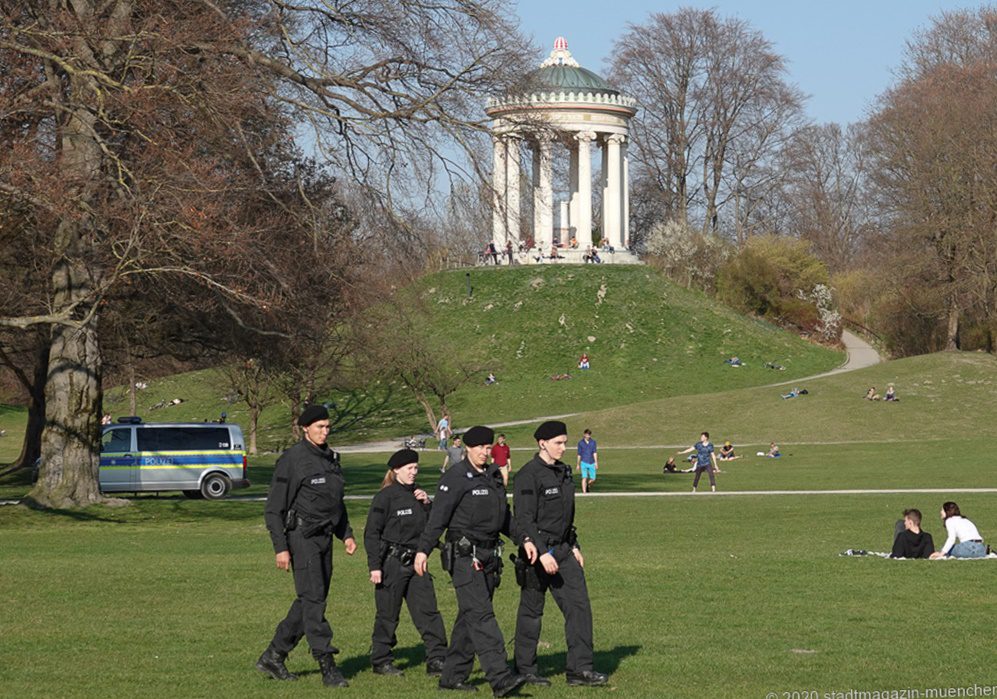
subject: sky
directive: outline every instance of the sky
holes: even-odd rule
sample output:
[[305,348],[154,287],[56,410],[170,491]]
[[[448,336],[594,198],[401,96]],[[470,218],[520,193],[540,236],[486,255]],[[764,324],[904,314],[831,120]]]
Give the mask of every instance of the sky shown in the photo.
[[814,121],[847,124],[865,119],[879,94],[889,88],[902,61],[907,40],[945,10],[979,7],[978,3],[944,2],[933,0],[688,0],[672,3],[643,0],[517,0],[521,29],[549,54],[556,36],[564,36],[575,59],[583,66],[603,76],[607,73],[607,59],[613,46],[631,24],[641,24],[652,12],[671,13],[682,7],[716,10],[718,16],[742,18],[774,44],[774,50],[787,60],[787,79],[809,96],[805,109]]

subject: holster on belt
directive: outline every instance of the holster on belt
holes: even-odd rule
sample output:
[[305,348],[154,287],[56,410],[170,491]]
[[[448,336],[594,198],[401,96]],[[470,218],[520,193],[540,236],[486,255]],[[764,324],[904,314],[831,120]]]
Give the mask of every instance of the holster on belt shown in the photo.
[[309,520],[299,517],[297,519],[297,526],[300,530],[302,535],[306,537],[311,537],[323,532],[327,533],[331,533],[331,529],[332,523],[330,519],[316,520]]

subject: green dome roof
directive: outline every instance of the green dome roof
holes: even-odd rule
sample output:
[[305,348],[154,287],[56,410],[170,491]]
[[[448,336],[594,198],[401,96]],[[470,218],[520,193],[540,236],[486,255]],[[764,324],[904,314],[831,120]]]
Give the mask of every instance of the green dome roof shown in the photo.
[[515,94],[527,94],[537,92],[574,92],[616,95],[621,93],[598,75],[587,69],[566,64],[544,66],[530,72],[511,92]]

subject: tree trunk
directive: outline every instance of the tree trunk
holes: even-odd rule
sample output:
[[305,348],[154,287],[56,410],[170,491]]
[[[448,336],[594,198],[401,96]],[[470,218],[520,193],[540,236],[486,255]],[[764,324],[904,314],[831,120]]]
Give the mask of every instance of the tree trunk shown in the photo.
[[41,443],[42,435],[45,425],[45,386],[48,373],[49,347],[47,343],[40,347],[36,358],[32,384],[29,388],[30,402],[28,409],[28,419],[21,452],[15,464],[14,469],[32,467],[41,454]]
[[946,341],[946,350],[959,350],[959,330],[960,308],[956,302],[952,300],[949,305]]
[[424,410],[431,432],[435,435],[435,432],[438,421],[436,417],[431,403],[424,395],[419,392],[414,392],[417,400]]
[[49,360],[50,372],[45,388],[46,424],[41,443],[41,466],[37,483],[27,496],[33,505],[54,508],[79,507],[103,502],[98,483],[99,453],[99,407],[101,403],[100,370],[101,366],[97,334],[90,324],[78,329],[60,324],[53,329],[53,342]]
[[130,411],[129,415],[134,416],[138,416],[137,399],[137,386],[136,377],[134,369],[134,365],[129,354],[128,359],[128,369],[127,374],[129,378],[129,401]]
[[260,407],[257,405],[250,405],[249,424],[249,429],[248,452],[251,455],[257,455],[257,438],[258,424],[260,413]]

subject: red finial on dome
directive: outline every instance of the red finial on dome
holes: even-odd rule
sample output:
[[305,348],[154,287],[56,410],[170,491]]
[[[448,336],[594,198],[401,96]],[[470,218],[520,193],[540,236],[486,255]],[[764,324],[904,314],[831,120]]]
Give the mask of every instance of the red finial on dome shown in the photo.
[[556,37],[554,44],[554,50],[568,50],[568,43],[565,37]]

